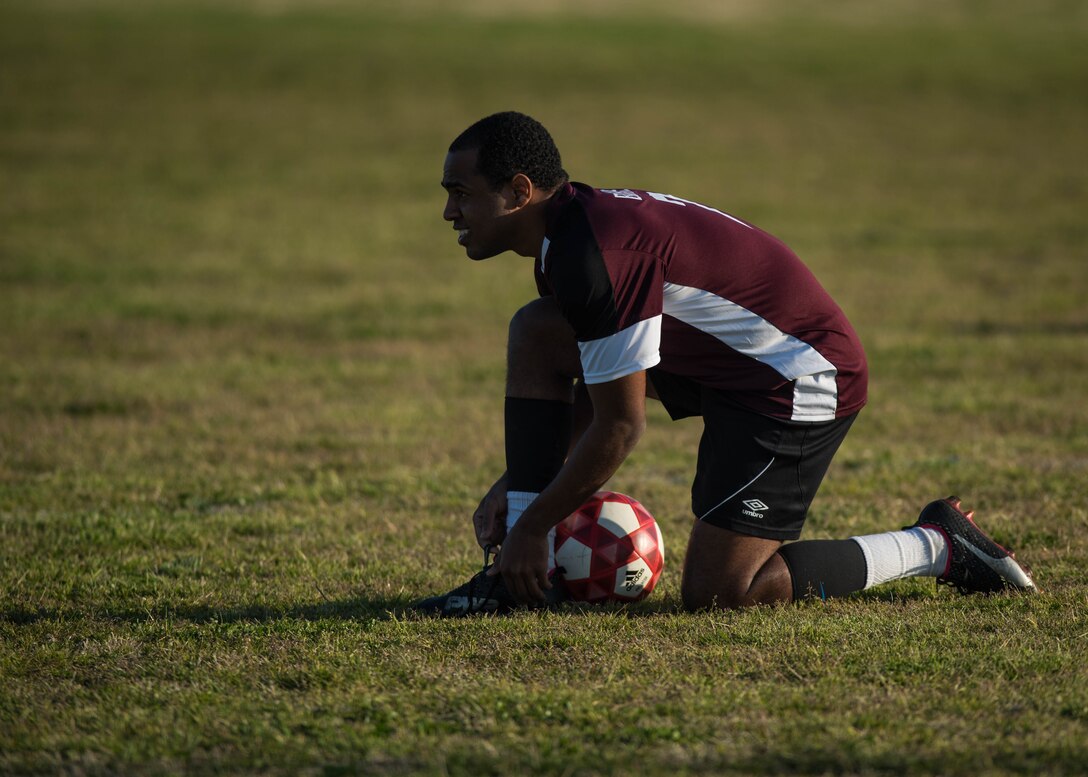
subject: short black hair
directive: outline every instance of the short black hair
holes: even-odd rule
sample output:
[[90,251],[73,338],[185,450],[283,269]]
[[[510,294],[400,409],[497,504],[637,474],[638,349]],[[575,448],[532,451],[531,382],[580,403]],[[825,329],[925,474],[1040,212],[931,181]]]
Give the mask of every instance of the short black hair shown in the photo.
[[460,134],[450,145],[449,152],[478,149],[477,167],[480,173],[496,189],[519,173],[524,173],[536,187],[547,190],[555,188],[568,180],[568,176],[562,165],[560,154],[551,136],[541,123],[524,114],[512,110],[490,115],[476,122]]

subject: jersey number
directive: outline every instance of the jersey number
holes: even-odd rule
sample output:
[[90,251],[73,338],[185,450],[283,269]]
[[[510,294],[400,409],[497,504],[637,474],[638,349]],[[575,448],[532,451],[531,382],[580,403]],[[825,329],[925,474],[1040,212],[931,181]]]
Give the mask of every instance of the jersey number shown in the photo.
[[682,206],[690,205],[720,215],[746,227],[751,228],[748,224],[723,211],[689,200],[677,197],[673,195],[654,192],[646,192],[650,197],[659,201]]

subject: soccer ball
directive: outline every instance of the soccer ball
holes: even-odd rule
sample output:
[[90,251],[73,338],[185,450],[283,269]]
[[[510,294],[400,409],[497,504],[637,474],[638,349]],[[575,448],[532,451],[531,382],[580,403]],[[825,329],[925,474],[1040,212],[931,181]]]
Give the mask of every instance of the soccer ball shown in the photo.
[[664,564],[664,545],[659,527],[652,515],[636,500],[623,494],[602,491],[597,493],[584,505],[557,525],[555,539],[555,561],[571,600],[585,602],[634,602],[649,595],[659,579]]

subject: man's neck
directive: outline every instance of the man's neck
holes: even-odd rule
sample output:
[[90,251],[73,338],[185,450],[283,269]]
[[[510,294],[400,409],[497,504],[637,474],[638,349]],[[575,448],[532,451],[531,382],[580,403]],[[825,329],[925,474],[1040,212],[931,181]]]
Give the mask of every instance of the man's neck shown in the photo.
[[551,200],[561,187],[547,191],[538,190],[534,192],[532,202],[523,209],[519,215],[524,221],[524,226],[520,231],[524,237],[513,249],[518,255],[540,259],[541,250],[545,235],[547,211]]

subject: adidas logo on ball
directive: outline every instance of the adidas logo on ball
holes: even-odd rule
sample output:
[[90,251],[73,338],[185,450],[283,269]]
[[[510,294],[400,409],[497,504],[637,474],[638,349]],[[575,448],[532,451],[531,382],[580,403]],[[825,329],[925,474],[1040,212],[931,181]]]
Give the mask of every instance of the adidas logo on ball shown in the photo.
[[646,575],[646,568],[638,568],[640,569],[627,570],[625,574],[624,589],[629,592],[637,588],[641,591],[642,587],[641,582]]

